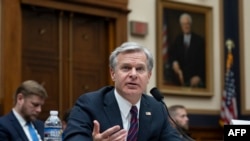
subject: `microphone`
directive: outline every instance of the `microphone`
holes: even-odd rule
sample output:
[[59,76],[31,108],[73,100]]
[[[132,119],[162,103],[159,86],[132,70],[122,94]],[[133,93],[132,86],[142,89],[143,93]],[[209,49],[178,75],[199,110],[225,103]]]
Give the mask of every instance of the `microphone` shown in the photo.
[[156,100],[162,103],[165,107],[167,111],[168,115],[168,116],[175,125],[177,129],[178,132],[185,138],[189,141],[196,141],[190,137],[185,133],[184,132],[181,128],[173,119],[170,115],[168,109],[167,105],[165,104],[163,100],[164,98],[164,97],[159,90],[155,87],[151,89],[150,92]]
[[151,89],[150,92],[156,100],[161,102],[163,99],[164,98],[156,87],[155,87]]
[[[155,87],[151,89],[150,92],[156,100],[162,103],[165,107],[168,113],[169,113],[168,110],[167,106],[163,101],[164,97],[156,87]],[[173,120],[169,114],[168,114],[171,119],[172,120]]]

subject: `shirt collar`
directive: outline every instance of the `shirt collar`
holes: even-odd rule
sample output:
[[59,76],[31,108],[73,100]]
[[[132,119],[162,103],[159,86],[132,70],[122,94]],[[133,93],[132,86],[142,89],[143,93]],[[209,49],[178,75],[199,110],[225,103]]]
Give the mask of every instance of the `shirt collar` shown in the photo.
[[21,125],[24,126],[26,125],[26,122],[22,116],[13,108],[12,110],[15,116]]
[[[131,107],[132,107],[132,104],[121,96],[120,93],[119,95],[116,89],[114,91],[115,97],[117,101],[120,111],[122,116],[126,118],[129,116]],[[139,100],[135,105],[137,108],[139,112],[140,109],[140,103],[141,99],[139,99]],[[138,115],[139,117],[139,114]]]

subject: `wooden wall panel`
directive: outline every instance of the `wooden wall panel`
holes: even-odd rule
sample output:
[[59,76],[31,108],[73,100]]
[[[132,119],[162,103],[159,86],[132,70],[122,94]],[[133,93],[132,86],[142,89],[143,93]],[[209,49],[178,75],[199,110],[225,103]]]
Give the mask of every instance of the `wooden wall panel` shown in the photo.
[[223,141],[224,136],[224,132],[222,127],[191,127],[190,129],[190,133],[192,138],[196,140],[194,141]]
[[43,59],[37,59],[37,60],[33,58],[24,58],[23,61],[23,75],[22,75],[24,80],[31,79],[33,79],[44,85],[45,89],[46,89],[48,94],[48,98],[46,99],[45,104],[42,109],[42,113],[40,114],[40,118],[43,120],[47,119],[50,110],[58,110],[59,108],[60,100],[61,96],[59,92],[59,81],[58,70],[59,72],[58,62],[54,61],[47,61]]
[[[92,6],[96,6],[108,9],[117,9],[126,11],[127,10],[128,0],[65,0],[67,1],[63,1],[66,2],[76,4],[88,5],[89,7]],[[27,3],[38,3],[43,2],[41,3],[50,2],[56,2],[56,0],[22,0],[22,2]]]
[[1,91],[0,89],[0,94],[2,98],[1,100],[3,107],[2,111],[5,113],[9,112],[9,111],[13,106],[13,94],[18,86],[20,85],[21,79],[21,10],[19,0],[2,0],[2,16],[1,38],[2,36],[1,43],[1,56],[0,54],[1,60],[1,74],[0,83],[2,87]]
[[[1,52],[1,62],[0,81],[2,88],[0,91],[0,104],[3,106],[1,114],[5,114],[10,111],[13,106],[13,93],[23,80],[30,79],[34,79],[44,84],[48,92],[49,97],[46,101],[41,118],[46,119],[49,109],[58,109],[61,117],[64,110],[70,108],[77,97],[84,92],[97,89],[102,85],[112,84],[108,70],[108,57],[110,52],[117,46],[127,39],[127,15],[128,13],[126,0],[122,1],[109,0],[104,3],[100,0],[79,2],[74,1],[36,0],[2,0],[2,16],[1,21],[3,21],[1,35],[2,33]],[[89,21],[84,24],[84,20]]]
[[22,80],[33,79],[45,85],[48,95],[48,97],[43,108],[40,118],[45,120],[49,115],[49,111],[53,109],[54,110],[58,110],[60,106],[58,105],[62,102],[60,100],[61,96],[59,92],[60,63],[58,62],[62,59],[59,58],[59,45],[58,41],[59,35],[58,18],[59,13],[55,10],[48,9],[37,7],[27,6],[23,6],[22,9],[23,28],[22,35]]
[[70,68],[72,71],[72,100],[74,101],[82,94],[91,91],[96,90],[105,85],[109,85],[109,76],[108,58],[109,54],[108,39],[107,35],[108,35],[107,29],[108,21],[105,20],[105,18],[82,15],[75,14],[71,19],[71,25],[70,30],[72,37],[72,46],[71,59],[71,64]]

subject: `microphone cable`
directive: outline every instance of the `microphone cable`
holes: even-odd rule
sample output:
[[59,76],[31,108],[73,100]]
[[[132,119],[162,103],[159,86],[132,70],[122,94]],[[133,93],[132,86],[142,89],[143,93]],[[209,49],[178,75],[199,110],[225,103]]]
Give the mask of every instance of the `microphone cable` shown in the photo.
[[162,95],[159,90],[155,87],[151,89],[150,92],[156,100],[160,102],[164,105],[167,112],[169,118],[174,124],[177,130],[180,134],[181,136],[182,134],[183,138],[187,139],[189,141],[195,141],[195,140],[188,136],[175,121],[170,115],[168,109],[167,105],[163,102],[164,97]]

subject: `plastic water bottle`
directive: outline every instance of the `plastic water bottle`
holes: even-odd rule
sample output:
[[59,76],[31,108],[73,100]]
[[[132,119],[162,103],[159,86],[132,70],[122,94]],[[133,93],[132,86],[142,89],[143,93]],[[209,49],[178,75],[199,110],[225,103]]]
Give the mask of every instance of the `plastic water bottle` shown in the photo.
[[62,123],[59,117],[58,116],[58,111],[56,111],[52,110],[51,112],[50,110],[50,115],[46,121],[45,120],[44,131],[44,141],[62,141]]

